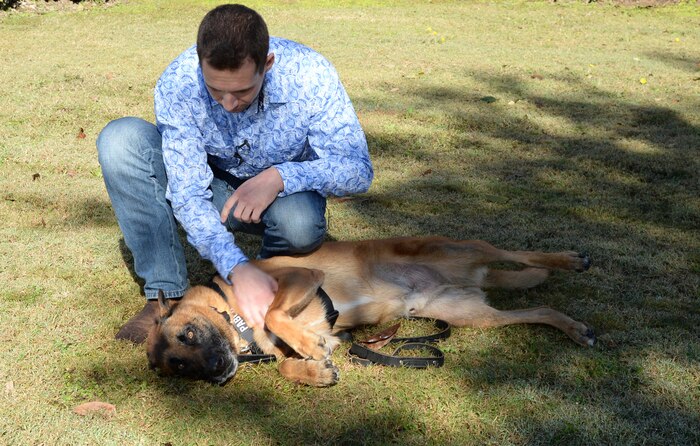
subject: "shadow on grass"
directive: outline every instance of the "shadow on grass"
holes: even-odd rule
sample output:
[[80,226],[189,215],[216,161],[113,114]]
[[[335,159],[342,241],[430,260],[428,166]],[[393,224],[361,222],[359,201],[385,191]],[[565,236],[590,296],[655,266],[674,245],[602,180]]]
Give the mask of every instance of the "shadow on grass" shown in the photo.
[[[670,107],[636,104],[571,79],[561,79],[576,89],[575,99],[534,94],[517,78],[476,75],[497,102],[483,101],[482,96],[447,87],[419,88],[405,95],[406,119],[436,121],[450,150],[430,152],[418,135],[374,132],[367,135],[374,157],[404,164],[408,159],[425,165],[424,172],[347,204],[385,235],[445,235],[457,238],[480,238],[509,249],[559,250],[587,250],[594,257],[594,267],[587,275],[555,279],[556,284],[528,292],[533,301],[563,310],[578,319],[593,323],[599,334],[611,332],[592,355],[594,364],[614,362],[606,380],[587,380],[575,384],[562,378],[541,358],[522,359],[538,368],[517,376],[521,362],[504,360],[486,368],[497,376],[479,379],[484,386],[526,382],[570,392],[563,400],[572,406],[582,401],[606,415],[608,426],[599,427],[577,423],[575,415],[566,420],[543,419],[535,412],[518,414],[512,422],[518,432],[536,432],[523,439],[526,444],[583,443],[589,440],[612,444],[620,441],[687,444],[697,442],[700,422],[690,407],[636,386],[643,379],[625,356],[643,358],[648,351],[673,358],[679,354],[695,365],[700,359],[696,351],[688,346],[700,341],[700,321],[697,237],[692,235],[698,227],[700,129]],[[564,121],[571,130],[556,132],[529,116]],[[509,97],[527,103],[521,110],[506,106]],[[499,308],[515,308],[500,294],[495,292]],[[685,59],[667,61],[691,69]],[[614,352],[617,344],[625,345],[624,354]],[[375,101],[369,101],[367,108],[379,112]],[[669,339],[676,339],[682,344],[675,347]],[[362,98],[354,103],[362,110]]]
[[698,81],[696,76],[700,76],[700,66],[697,61],[700,60],[700,55],[696,52],[693,56],[674,54],[663,52],[650,52],[645,55],[650,58],[661,61],[672,67],[695,74],[696,78],[694,81]]
[[[483,393],[488,398],[501,398],[509,403],[503,415],[513,432],[521,433],[521,444],[695,444],[700,438],[697,429],[700,423],[695,412],[679,404],[674,395],[658,395],[650,390],[651,384],[639,366],[627,360],[638,353],[632,350],[606,351],[558,347],[556,338],[559,334],[553,331],[545,342],[521,339],[515,352],[512,348],[494,347],[471,355],[454,358],[453,377],[473,392]],[[541,331],[539,327],[509,327],[519,333]]]
[[[491,293],[498,308],[547,304],[592,324],[604,337],[597,349],[573,351],[560,345],[561,334],[548,331],[519,353],[517,348],[484,347],[480,357],[460,357],[442,371],[454,382],[461,382],[468,392],[482,391],[492,401],[504,397],[498,393],[533,388],[534,400],[508,404],[508,415],[501,423],[517,436],[507,441],[524,444],[610,444],[646,442],[697,444],[700,424],[689,403],[678,402],[683,388],[667,394],[655,391],[634,361],[651,352],[674,359],[679,354],[693,366],[700,358],[690,345],[700,340],[700,311],[697,305],[697,238],[691,235],[699,220],[697,209],[700,131],[670,107],[637,105],[568,78],[558,79],[576,87],[575,99],[532,94],[517,78],[476,75],[498,100],[492,103],[450,87],[416,89],[404,99],[406,108],[415,111],[405,119],[434,119],[425,112],[437,109],[442,113],[439,143],[450,150],[432,150],[419,135],[374,132],[367,135],[374,157],[398,163],[408,159],[426,167],[422,173],[340,205],[352,207],[380,235],[446,235],[457,238],[480,238],[509,249],[588,250],[594,258],[594,267],[585,275],[556,275],[547,286],[525,292]],[[305,444],[418,443],[425,429],[415,426],[416,409],[407,405],[382,409],[381,402],[392,390],[353,396],[342,382],[335,389],[280,392],[262,385],[199,392],[198,384],[162,384],[162,399],[170,413],[179,413],[176,422],[193,417],[213,428],[237,420],[236,425],[248,425],[278,444]],[[554,131],[530,116],[565,121],[568,131]],[[278,411],[279,398],[293,408],[295,398],[319,399],[320,404],[300,403],[301,414],[287,406]],[[204,273],[209,267],[192,267],[195,282],[208,280]],[[526,105],[521,109],[505,107],[506,98],[517,98]],[[187,261],[198,262],[198,255],[188,248]],[[456,434],[470,436],[468,426],[457,428]],[[330,427],[319,426],[318,419],[331,419]],[[517,335],[537,329],[517,328]],[[129,265],[127,250],[121,249]],[[362,99],[354,101],[362,109]]]

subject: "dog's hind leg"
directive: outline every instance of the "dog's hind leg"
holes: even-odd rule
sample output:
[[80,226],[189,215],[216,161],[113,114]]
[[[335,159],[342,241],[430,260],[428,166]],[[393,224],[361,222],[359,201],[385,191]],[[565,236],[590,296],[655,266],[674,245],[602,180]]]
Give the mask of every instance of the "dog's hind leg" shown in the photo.
[[520,289],[531,288],[540,284],[546,280],[550,273],[548,269],[531,267],[516,271],[492,269],[489,270],[482,286],[485,288],[495,288]]
[[592,346],[596,340],[593,331],[584,324],[574,320],[561,312],[545,307],[504,311],[498,310],[486,304],[483,291],[475,288],[466,290],[460,289],[450,289],[430,301],[422,308],[417,310],[416,315],[444,320],[452,325],[461,327],[486,328],[525,323],[550,325],[562,331],[577,343],[583,346]]
[[313,360],[306,360],[294,358],[287,358],[280,363],[277,370],[286,378],[292,381],[318,387],[324,387],[333,385],[338,382],[339,372],[335,365],[329,359],[317,361]]
[[478,265],[485,265],[496,262],[513,262],[532,267],[551,269],[569,270],[582,272],[590,267],[591,261],[588,255],[571,251],[552,253],[548,253],[533,251],[511,251],[500,249],[484,241],[475,240],[467,241],[458,241],[438,239],[425,244],[421,255],[428,252],[439,253],[432,258],[433,263],[439,264],[441,259],[447,260],[448,269],[452,269],[464,263]]

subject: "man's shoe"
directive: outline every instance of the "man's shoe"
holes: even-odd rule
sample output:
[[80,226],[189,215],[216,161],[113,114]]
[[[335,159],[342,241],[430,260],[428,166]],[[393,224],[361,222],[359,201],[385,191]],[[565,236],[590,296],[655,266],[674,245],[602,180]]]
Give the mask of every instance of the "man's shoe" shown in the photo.
[[115,336],[115,339],[120,340],[127,340],[137,344],[143,343],[146,339],[150,330],[155,325],[155,321],[159,308],[158,300],[148,300],[143,309],[137,314],[127,321],[127,322],[118,332]]

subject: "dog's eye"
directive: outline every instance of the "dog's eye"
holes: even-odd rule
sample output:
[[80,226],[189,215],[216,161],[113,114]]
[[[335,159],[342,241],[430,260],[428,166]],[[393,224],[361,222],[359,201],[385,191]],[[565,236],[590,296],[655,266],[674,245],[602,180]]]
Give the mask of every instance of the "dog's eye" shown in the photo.
[[178,358],[170,358],[169,361],[172,367],[180,371],[184,370],[186,367],[186,363],[180,359]]
[[183,343],[183,344],[192,345],[196,343],[196,333],[193,328],[188,328],[182,332],[177,336],[179,341]]

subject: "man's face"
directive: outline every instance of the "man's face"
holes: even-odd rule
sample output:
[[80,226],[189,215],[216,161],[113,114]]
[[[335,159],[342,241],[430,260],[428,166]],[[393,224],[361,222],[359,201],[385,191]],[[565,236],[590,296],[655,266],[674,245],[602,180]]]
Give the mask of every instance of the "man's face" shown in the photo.
[[219,70],[214,68],[204,59],[201,64],[201,68],[205,83],[210,94],[226,111],[233,113],[244,112],[257,97],[262,87],[265,73],[271,68],[274,62],[274,54],[268,54],[263,72],[259,73],[256,68],[255,63],[249,58],[245,60],[241,67],[235,70]]

